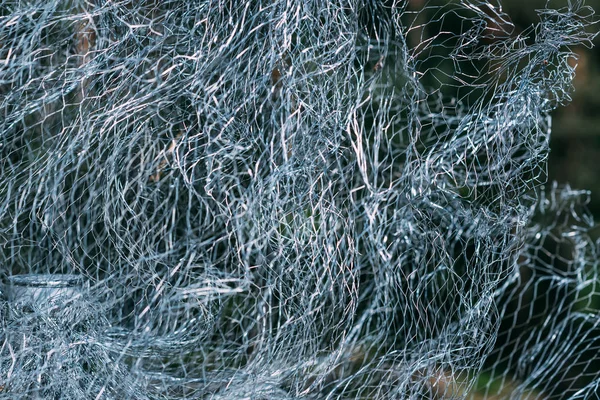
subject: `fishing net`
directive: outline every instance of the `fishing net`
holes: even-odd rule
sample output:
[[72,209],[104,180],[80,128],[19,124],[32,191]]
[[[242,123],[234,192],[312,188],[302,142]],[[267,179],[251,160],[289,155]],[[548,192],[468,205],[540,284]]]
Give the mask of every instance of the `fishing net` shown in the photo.
[[2,297],[0,316],[0,399],[398,399],[597,398],[600,384],[600,297],[594,224],[585,207],[589,193],[555,185],[544,188],[552,110],[570,101],[576,45],[592,46],[593,11],[579,1],[538,11],[540,22],[524,30],[516,28],[497,1],[346,1],[3,0],[0,8],[0,226]]

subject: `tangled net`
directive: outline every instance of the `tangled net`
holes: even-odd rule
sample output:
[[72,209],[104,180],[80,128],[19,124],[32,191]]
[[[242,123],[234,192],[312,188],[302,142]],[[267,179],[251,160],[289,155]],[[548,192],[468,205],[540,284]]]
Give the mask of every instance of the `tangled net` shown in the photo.
[[600,306],[598,244],[592,238],[593,221],[585,208],[588,193],[557,186],[544,190],[551,110],[569,101],[575,45],[592,45],[593,11],[576,0],[564,8],[539,10],[539,24],[519,33],[499,4],[485,1],[346,1],[5,0],[0,5],[0,225],[2,296],[0,346],[0,399],[367,399],[596,398],[600,389]]

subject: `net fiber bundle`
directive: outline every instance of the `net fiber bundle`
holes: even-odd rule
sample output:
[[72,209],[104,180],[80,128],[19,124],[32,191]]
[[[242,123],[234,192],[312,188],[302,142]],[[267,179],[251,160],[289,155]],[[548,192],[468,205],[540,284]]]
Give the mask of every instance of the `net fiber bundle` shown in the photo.
[[598,246],[591,233],[594,224],[585,206],[589,193],[555,185],[544,189],[552,110],[568,102],[574,73],[575,45],[592,46],[593,11],[579,1],[538,11],[539,23],[525,30],[516,29],[497,1],[420,1],[146,0],[3,0],[0,6],[0,226],[2,297],[0,320],[0,399],[475,399],[595,399],[600,392],[600,306]]

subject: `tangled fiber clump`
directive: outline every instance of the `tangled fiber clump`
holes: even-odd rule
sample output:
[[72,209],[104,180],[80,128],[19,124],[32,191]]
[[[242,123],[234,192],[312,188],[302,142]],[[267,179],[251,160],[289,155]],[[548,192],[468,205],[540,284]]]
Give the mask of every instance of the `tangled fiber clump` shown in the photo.
[[600,385],[600,296],[598,288],[598,245],[589,234],[594,225],[585,208],[587,193],[557,186],[544,190],[551,110],[568,102],[574,71],[572,46],[592,44],[593,10],[574,0],[565,8],[539,10],[539,24],[519,33],[498,3],[483,1],[238,1],[4,0],[0,5],[0,264],[4,284],[0,340],[0,399],[271,399],[596,398]]

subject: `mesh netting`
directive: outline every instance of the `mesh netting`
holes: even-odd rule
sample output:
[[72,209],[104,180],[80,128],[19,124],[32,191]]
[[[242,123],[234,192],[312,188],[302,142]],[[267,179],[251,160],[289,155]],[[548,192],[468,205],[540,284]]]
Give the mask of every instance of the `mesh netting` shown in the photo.
[[0,399],[287,399],[596,398],[600,389],[600,298],[594,225],[585,208],[587,193],[556,186],[543,190],[552,110],[569,101],[576,45],[592,45],[593,10],[574,0],[565,8],[539,10],[539,24],[519,32],[498,3],[481,1],[347,1],[3,0],[0,6],[0,220],[2,296],[0,346]]

